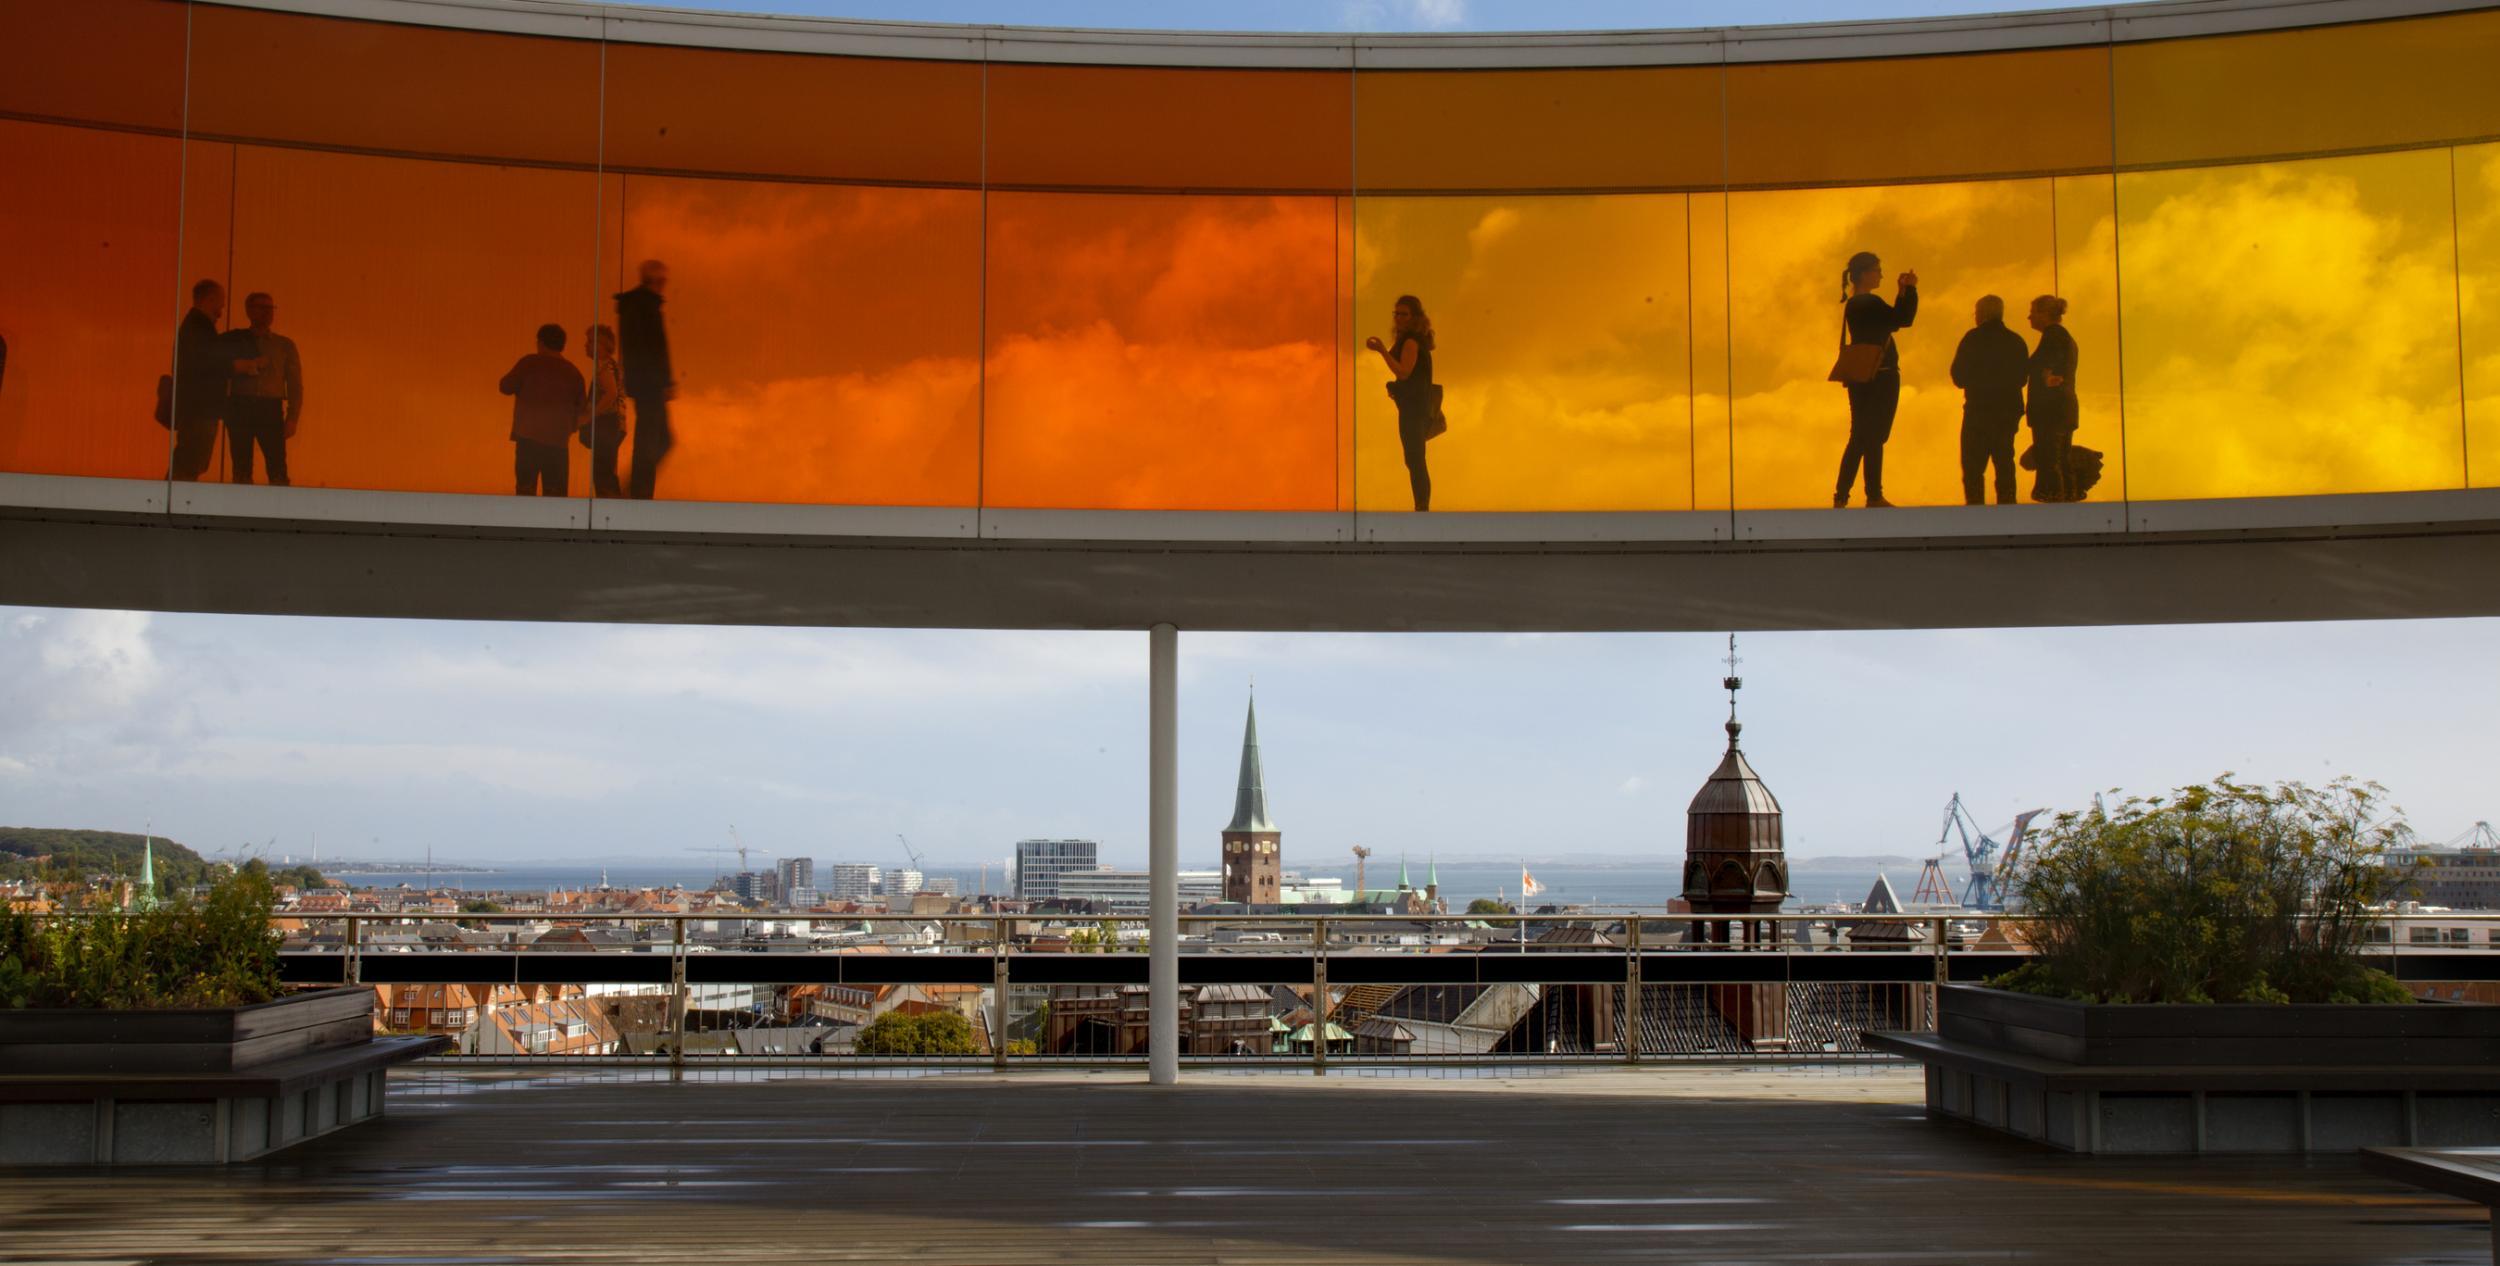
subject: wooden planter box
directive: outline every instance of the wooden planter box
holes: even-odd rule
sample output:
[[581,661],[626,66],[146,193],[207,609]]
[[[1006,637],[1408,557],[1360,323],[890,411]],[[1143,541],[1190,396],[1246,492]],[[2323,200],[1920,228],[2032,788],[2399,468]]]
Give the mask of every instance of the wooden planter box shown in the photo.
[[370,988],[316,990],[246,1007],[152,1011],[0,1010],[0,1164],[222,1163],[244,1161],[381,1115],[387,1066],[432,1053],[447,1044],[440,1038],[373,1038]]
[[1925,1064],[1929,1111],[2076,1151],[2129,1153],[2346,1151],[2371,1146],[2500,1145],[2500,1007],[2459,1004],[2375,1005],[2095,1005],[1978,987],[1940,986],[1937,1033],[1874,1033],[1875,1045]]

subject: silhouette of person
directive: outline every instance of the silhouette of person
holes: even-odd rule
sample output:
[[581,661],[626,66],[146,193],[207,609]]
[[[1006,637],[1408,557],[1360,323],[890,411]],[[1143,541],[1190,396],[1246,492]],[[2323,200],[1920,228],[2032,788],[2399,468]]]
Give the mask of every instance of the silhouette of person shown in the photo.
[[592,364],[588,405],[589,418],[581,433],[581,442],[591,449],[591,475],[595,497],[617,498],[623,496],[618,474],[617,462],[626,427],[622,372],[617,356],[615,331],[607,324],[595,324],[587,331],[586,344]]
[[1399,437],[1409,477],[1414,510],[1429,511],[1432,492],[1426,449],[1438,412],[1437,393],[1433,392],[1433,353],[1435,338],[1431,323],[1419,299],[1404,294],[1394,301],[1392,340],[1386,346],[1378,336],[1365,339],[1365,348],[1380,355],[1395,377],[1386,387],[1398,410]]
[[2062,324],[2068,301],[2053,295],[2040,295],[2033,300],[2027,320],[2040,337],[2027,362],[2026,410],[2033,437],[2034,465],[2040,477],[2034,499],[2045,502],[2081,500],[2081,492],[2074,487],[2070,465],[2073,437],[2080,424],[2075,382],[2080,348]]
[[1863,462],[1867,507],[1890,507],[1882,492],[1883,454],[1898,408],[1901,385],[1898,352],[1892,334],[1913,324],[1918,306],[1918,280],[1914,271],[1899,276],[1895,299],[1888,303],[1875,292],[1883,280],[1881,260],[1872,252],[1858,252],[1844,267],[1844,322],[1850,344],[1882,344],[1884,349],[1878,370],[1868,382],[1846,384],[1850,410],[1850,436],[1842,457],[1833,500],[1834,508],[1846,507]]
[[1990,465],[1994,466],[1995,499],[1998,505],[2014,504],[2018,498],[2013,443],[2024,413],[2023,393],[2030,347],[2004,324],[2002,298],[1988,294],[1976,301],[1973,328],[1963,336],[1950,367],[1951,381],[1965,393],[1960,449],[1965,504],[1984,505],[1984,486]]
[[258,371],[253,361],[236,361],[217,326],[224,312],[226,295],[222,284],[205,278],[192,287],[192,305],[178,326],[173,379],[172,423],[174,446],[169,466],[169,479],[196,482],[207,470],[215,455],[219,426],[224,415],[230,380],[235,374]]
[[645,260],[639,266],[639,286],[617,294],[615,300],[625,394],[632,399],[635,422],[627,496],[647,500],[654,495],[659,465],[673,445],[669,406],[677,391],[661,307],[669,273],[662,260]]
[[569,454],[565,444],[575,431],[586,402],[585,382],[579,370],[561,355],[568,338],[562,326],[551,323],[538,327],[536,351],[521,357],[499,383],[501,393],[514,397],[511,437],[515,446],[516,495],[567,496],[569,480]]
[[[303,393],[300,359],[293,341],[273,331],[274,301],[268,293],[254,292],[245,298],[248,327],[225,335],[237,358],[237,370],[230,383],[225,420],[232,456],[233,482],[253,483],[255,446],[265,458],[268,481],[273,486],[289,485],[286,443],[296,432],[302,411]],[[255,367],[247,373],[240,367],[247,362]]]

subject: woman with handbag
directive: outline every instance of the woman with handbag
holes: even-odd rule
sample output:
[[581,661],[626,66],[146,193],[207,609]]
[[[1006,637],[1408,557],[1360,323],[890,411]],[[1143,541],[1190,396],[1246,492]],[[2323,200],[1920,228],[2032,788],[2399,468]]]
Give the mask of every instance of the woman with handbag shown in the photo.
[[1426,442],[1446,428],[1441,419],[1441,390],[1433,381],[1433,349],[1435,341],[1431,323],[1419,299],[1405,294],[1394,303],[1392,340],[1386,347],[1378,336],[1366,338],[1365,349],[1380,354],[1395,377],[1386,387],[1398,410],[1400,441],[1409,475],[1415,511],[1429,511],[1432,488],[1426,457]]
[[2082,490],[2075,486],[2071,468],[2074,435],[2080,423],[2075,381],[2079,355],[2078,345],[2062,323],[2068,304],[2055,294],[2035,297],[2029,312],[2029,323],[2041,337],[2029,358],[2025,410],[2032,433],[2034,464],[2039,477],[2033,494],[2036,501],[2061,502],[2082,500]]
[[1846,387],[1850,408],[1850,430],[1833,498],[1833,508],[1846,508],[1862,463],[1865,471],[1866,506],[1883,509],[1892,505],[1882,495],[1883,456],[1897,411],[1901,387],[1898,354],[1892,334],[1913,324],[1919,303],[1916,272],[1901,273],[1892,303],[1875,293],[1884,278],[1879,257],[1863,251],[1852,256],[1843,271],[1844,309],[1840,354],[1829,379]]

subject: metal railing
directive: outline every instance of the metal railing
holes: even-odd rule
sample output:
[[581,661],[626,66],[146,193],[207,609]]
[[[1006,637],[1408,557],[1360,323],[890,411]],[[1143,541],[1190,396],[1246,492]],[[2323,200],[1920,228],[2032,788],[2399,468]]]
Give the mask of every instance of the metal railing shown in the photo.
[[[596,1060],[683,1065],[734,1060],[932,1068],[1061,1066],[1142,1060],[1146,1042],[1148,970],[1144,918],[1064,915],[560,914],[358,913],[283,915],[285,977],[302,985],[374,985],[379,1028],[450,1033],[462,1042],[452,1060]],[[1440,1064],[1884,1061],[1857,1038],[1864,1029],[1932,1029],[1936,985],[1987,980],[2027,957],[2020,916],[1966,913],[1718,915],[1577,913],[1565,915],[1182,915],[1182,1057],[1191,1063],[1291,1067]],[[2395,916],[2373,957],[2401,980],[2462,990],[2500,981],[2500,914]],[[938,1037],[881,1034],[878,1021],[939,1015]]]

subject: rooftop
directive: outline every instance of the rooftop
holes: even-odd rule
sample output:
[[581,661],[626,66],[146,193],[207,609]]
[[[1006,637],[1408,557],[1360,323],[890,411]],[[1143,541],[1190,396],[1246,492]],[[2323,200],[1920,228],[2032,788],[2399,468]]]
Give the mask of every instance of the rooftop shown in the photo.
[[802,1239],[813,1259],[972,1263],[1112,1262],[1359,1263],[1578,1261],[1911,1262],[2013,1260],[2040,1263],[2161,1260],[2165,1246],[2194,1242],[2204,1265],[2470,1261],[2490,1251],[2481,1210],[2364,1175],[2348,1158],[2147,1160],[2061,1155],[1925,1119],[1915,1072],[1719,1068],[1417,1077],[1193,1073],[1179,1088],[1147,1089],[1132,1072],[829,1078],[801,1073],[489,1072],[420,1068],[395,1075],[388,1118],[255,1164],[216,1170],[12,1174],[0,1190],[13,1260],[239,1262],[786,1262]]

